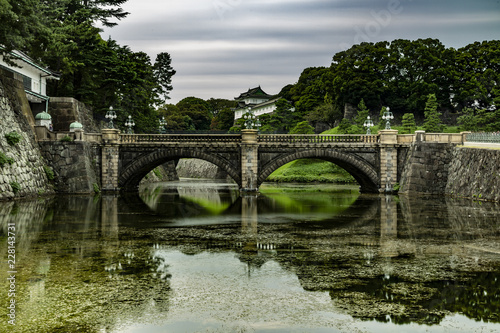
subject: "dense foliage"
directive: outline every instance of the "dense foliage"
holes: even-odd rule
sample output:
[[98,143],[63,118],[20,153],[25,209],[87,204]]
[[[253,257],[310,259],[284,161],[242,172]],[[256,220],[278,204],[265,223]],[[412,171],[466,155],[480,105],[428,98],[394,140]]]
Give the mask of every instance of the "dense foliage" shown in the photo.
[[[420,39],[415,41],[403,40],[395,40],[391,42],[363,43],[334,55],[331,68],[319,67],[305,69],[296,84],[288,87],[283,92],[295,105],[300,112],[307,114],[306,118],[313,126],[318,122],[326,123],[330,127],[340,124],[346,105],[358,105],[362,99],[375,122],[379,121],[379,110],[388,105],[396,118],[394,122],[401,123],[404,113],[412,113],[417,124],[423,124],[425,117],[425,110],[429,95],[434,95],[436,99],[437,112],[448,117],[440,120],[453,124],[458,116],[462,116],[463,129],[479,128],[490,123],[487,119],[492,118],[498,104],[500,77],[500,41],[487,41],[474,43],[459,49],[447,48],[437,39]],[[359,120],[349,119],[344,126],[359,125]],[[486,126],[490,130],[500,130],[500,126]],[[327,96],[331,96],[331,101],[327,101]]]
[[97,118],[102,120],[106,111],[113,106],[118,115],[117,124],[123,124],[129,114],[134,118],[137,132],[149,132],[156,131],[158,126],[157,113],[154,107],[168,98],[168,92],[172,89],[170,79],[175,73],[170,64],[170,55],[164,51],[158,55],[154,64],[145,52],[133,52],[128,46],[121,46],[114,40],[102,40],[98,24],[113,26],[128,14],[119,7],[128,0],[55,0],[51,1],[35,0],[0,0],[0,39],[4,48],[1,52],[5,54],[15,49],[25,52],[37,61],[60,74],[60,80],[49,82],[48,91],[49,96],[60,96],[73,97],[92,107]]

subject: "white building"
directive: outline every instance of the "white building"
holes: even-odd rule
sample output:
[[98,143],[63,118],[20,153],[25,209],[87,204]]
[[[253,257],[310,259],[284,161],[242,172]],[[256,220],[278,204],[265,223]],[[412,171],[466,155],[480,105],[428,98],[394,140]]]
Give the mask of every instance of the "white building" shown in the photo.
[[17,67],[7,63],[2,55],[0,55],[0,66],[5,69],[20,75],[22,79],[27,98],[30,104],[33,114],[36,114],[43,111],[47,112],[49,96],[48,97],[46,91],[47,79],[60,79],[52,71],[37,64],[28,56],[22,52],[18,51],[10,51],[11,61],[17,65]]
[[276,108],[275,103],[280,98],[274,98],[263,91],[260,86],[259,87],[253,88],[244,93],[241,93],[240,96],[235,98],[236,101],[238,101],[238,105],[235,109],[235,120],[242,118],[249,108],[254,111],[255,117],[263,114],[272,113]]

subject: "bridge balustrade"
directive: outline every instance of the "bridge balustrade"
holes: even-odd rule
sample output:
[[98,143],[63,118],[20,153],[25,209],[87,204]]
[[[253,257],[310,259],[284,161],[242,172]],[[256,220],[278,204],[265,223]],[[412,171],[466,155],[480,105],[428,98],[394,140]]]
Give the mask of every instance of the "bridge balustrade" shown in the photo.
[[379,142],[379,135],[358,135],[354,134],[332,135],[309,135],[271,134],[267,134],[263,135],[258,135],[258,143],[375,143]]
[[469,142],[491,143],[500,143],[500,132],[486,133],[474,132],[476,133],[468,133],[466,136],[466,141]]
[[120,134],[120,142],[123,143],[193,143],[191,142],[198,143],[236,143],[240,142],[241,135],[237,134],[164,134]]

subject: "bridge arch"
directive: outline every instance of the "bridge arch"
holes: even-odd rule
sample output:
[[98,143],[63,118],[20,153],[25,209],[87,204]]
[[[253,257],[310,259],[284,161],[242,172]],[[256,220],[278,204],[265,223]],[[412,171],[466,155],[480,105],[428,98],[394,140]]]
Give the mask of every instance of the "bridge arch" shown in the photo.
[[136,191],[142,178],[156,167],[168,161],[183,158],[194,158],[207,161],[221,168],[239,185],[241,185],[241,177],[239,173],[226,158],[220,155],[212,153],[207,153],[199,149],[185,148],[177,148],[175,149],[158,149],[142,155],[138,156],[120,169],[120,174],[118,184],[121,189],[127,191]]
[[274,171],[285,164],[295,160],[309,158],[325,160],[333,163],[343,168],[353,176],[359,184],[361,192],[378,192],[380,180],[376,168],[363,159],[353,154],[346,153],[333,149],[308,149],[295,152],[284,156],[282,155],[265,164],[259,174],[258,185],[259,187],[267,178]]

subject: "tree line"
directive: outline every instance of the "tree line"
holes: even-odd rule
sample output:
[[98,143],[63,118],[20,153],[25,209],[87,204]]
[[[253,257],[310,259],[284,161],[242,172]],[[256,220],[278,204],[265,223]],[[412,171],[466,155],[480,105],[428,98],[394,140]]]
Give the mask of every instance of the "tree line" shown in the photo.
[[117,21],[129,15],[120,7],[128,0],[0,0],[0,35],[1,53],[8,61],[11,50],[23,51],[37,62],[46,66],[60,75],[60,80],[48,82],[47,91],[48,96],[59,96],[74,97],[92,108],[96,118],[103,120],[107,110],[112,106],[118,115],[117,123],[121,125],[130,114],[133,118],[138,132],[152,132],[158,130],[158,116],[155,106],[164,104],[172,88],[171,79],[175,72],[171,65],[170,55],[165,51],[157,55],[154,64],[145,52],[134,52],[127,46],[121,46],[114,40],[101,38],[99,24],[109,27],[115,26]]
[[[500,57],[500,40],[476,42],[458,49],[445,47],[438,39],[419,39],[414,41],[398,39],[391,42],[362,43],[335,54],[329,67],[313,67],[304,69],[296,83],[283,87],[277,96],[281,97],[275,113],[261,116],[262,130],[269,131],[296,132],[318,131],[338,126],[345,132],[360,132],[368,115],[378,123],[383,109],[388,106],[399,123],[409,130],[426,122],[428,127],[438,132],[444,123],[458,125],[464,130],[496,131],[500,130]],[[159,53],[153,63],[145,52],[134,52],[127,46],[121,46],[114,40],[101,38],[99,25],[112,26],[128,15],[121,7],[127,0],[0,0],[0,54],[7,56],[13,50],[23,51],[39,62],[60,74],[60,81],[51,81],[47,91],[50,96],[66,96],[73,97],[92,107],[98,119],[103,119],[110,106],[119,111],[117,123],[121,125],[129,114],[136,122],[136,132],[152,133],[158,131],[158,120],[162,115],[167,121],[167,128],[171,130],[199,130],[237,131],[245,127],[241,121],[234,124],[235,101],[213,98],[206,100],[194,97],[188,97],[175,104],[168,103],[172,77],[175,73],[168,52]]]

